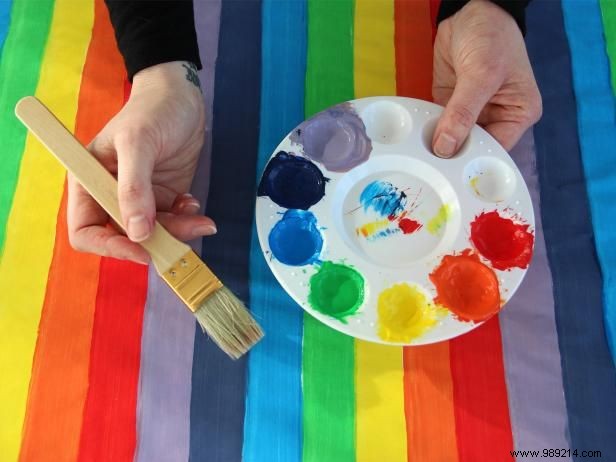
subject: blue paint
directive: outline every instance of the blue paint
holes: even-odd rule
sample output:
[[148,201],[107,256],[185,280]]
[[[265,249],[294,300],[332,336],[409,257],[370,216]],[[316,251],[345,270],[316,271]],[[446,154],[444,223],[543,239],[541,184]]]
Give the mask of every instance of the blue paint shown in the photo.
[[[556,325],[562,365],[563,384],[568,414],[568,427],[561,430],[570,434],[570,448],[598,448],[605,454],[616,454],[616,440],[613,436],[616,425],[616,374],[604,332],[602,289],[602,279],[593,240],[593,232],[579,143],[576,101],[572,86],[572,66],[560,2],[542,0],[531,2],[527,12],[528,33],[526,38],[529,55],[543,99],[543,117],[534,128],[539,178],[542,220],[553,283]],[[588,16],[595,15],[596,2],[580,2],[578,8],[571,10],[572,3],[563,4],[569,15],[579,15],[579,24],[588,24]],[[590,31],[585,28],[568,31],[583,36]],[[573,25],[568,21],[567,29]]]
[[285,264],[295,266],[301,266],[313,263],[317,261],[323,246],[323,239],[320,231],[317,226],[316,217],[310,212],[299,210],[288,210],[270,232],[269,237],[269,245],[272,252],[276,259]]
[[392,235],[400,233],[402,231],[398,228],[389,228],[382,230],[372,236],[370,236],[367,240],[370,242]]
[[8,0],[0,0],[0,57],[4,42],[8,31],[10,19],[10,12],[12,4],[12,1]]
[[390,183],[376,180],[372,182],[365,187],[360,196],[360,202],[366,212],[371,208],[383,217],[395,216],[402,212],[406,206],[407,198],[406,194]]
[[[303,403],[301,377],[302,363],[303,311],[277,282],[264,259],[255,228],[253,227],[250,255],[250,291],[251,309],[267,335],[250,351],[246,400],[242,462],[301,462],[303,447]],[[287,133],[304,120],[304,100],[307,34],[307,0],[288,1],[264,0],[262,8],[261,85],[261,99],[257,172],[263,171],[269,157],[280,141],[281,134]],[[257,173],[252,173],[258,182]]]
[[325,185],[327,180],[317,166],[308,159],[288,153],[280,150],[268,163],[263,174],[258,190],[258,196],[269,196],[272,201],[284,208],[308,210],[313,205],[320,201],[325,196]]

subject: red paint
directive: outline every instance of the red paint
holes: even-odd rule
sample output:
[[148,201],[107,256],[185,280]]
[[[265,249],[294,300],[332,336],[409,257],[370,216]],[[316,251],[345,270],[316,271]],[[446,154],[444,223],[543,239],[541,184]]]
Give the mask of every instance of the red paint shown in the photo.
[[497,277],[492,269],[480,262],[477,255],[471,253],[469,248],[460,255],[448,255],[443,258],[440,265],[429,275],[437,290],[436,302],[448,308],[460,319],[466,321],[484,321],[499,311],[501,302]]
[[481,255],[490,261],[493,267],[500,270],[505,270],[517,267],[524,269],[528,267],[533,253],[534,235],[528,231],[529,225],[521,224],[516,224],[510,219],[501,217],[497,211],[480,214],[471,225],[471,241]]
[[404,218],[399,221],[398,225],[401,231],[405,234],[410,234],[420,229],[422,226],[420,223],[409,218]]
[[458,462],[498,462],[513,461],[508,452],[514,449],[503,360],[502,341],[498,318],[494,317],[484,324],[471,332],[450,341],[450,360],[453,388],[455,429],[458,449]]

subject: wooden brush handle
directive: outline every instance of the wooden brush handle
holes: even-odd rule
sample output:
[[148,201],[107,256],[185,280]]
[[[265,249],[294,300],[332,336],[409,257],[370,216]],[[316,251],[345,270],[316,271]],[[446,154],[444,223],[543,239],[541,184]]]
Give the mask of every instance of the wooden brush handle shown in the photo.
[[[15,110],[16,115],[22,122],[64,166],[102,207],[116,223],[123,227],[117,192],[117,181],[99,162],[37,98],[29,96],[22,99],[17,103]],[[158,271],[162,273],[166,271],[176,262],[191,250],[189,246],[179,241],[156,221],[152,235],[146,240],[140,243],[149,253]]]

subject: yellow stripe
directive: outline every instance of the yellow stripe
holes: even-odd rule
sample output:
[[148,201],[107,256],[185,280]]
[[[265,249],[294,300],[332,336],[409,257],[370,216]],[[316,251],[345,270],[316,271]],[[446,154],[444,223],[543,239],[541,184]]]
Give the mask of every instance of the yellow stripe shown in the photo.
[[[404,408],[404,377],[402,348],[378,345],[357,340],[355,344],[356,364],[356,462],[407,462],[407,442]],[[354,50],[354,81],[356,98],[379,95],[396,95],[396,87],[394,37],[394,0],[356,0],[355,7]]]
[[[8,221],[5,248],[0,267],[0,372],[0,454],[3,462],[12,462],[18,458],[30,376],[40,317],[43,304],[55,237],[56,221],[64,185],[65,171],[35,139],[28,135],[20,168],[20,175]],[[93,24],[93,2],[84,0],[57,0],[55,6],[49,35],[36,94],[60,119],[70,130],[74,129],[81,75]]]

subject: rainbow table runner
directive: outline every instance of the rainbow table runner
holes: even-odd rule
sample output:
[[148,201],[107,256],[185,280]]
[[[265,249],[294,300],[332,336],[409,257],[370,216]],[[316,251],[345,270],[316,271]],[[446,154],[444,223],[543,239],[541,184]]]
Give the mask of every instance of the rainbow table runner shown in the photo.
[[[431,99],[432,47],[439,0],[195,0],[195,17],[204,68],[201,73],[208,116],[207,140],[192,190],[218,224],[219,233],[193,245],[221,278],[247,302],[268,335],[245,359],[232,363],[197,329],[193,318],[149,268],[72,251],[67,239],[65,172],[12,115],[17,99],[31,93],[44,101],[86,144],[124,104],[129,90],[103,0],[0,0],[0,282],[0,461],[12,461],[399,462],[485,462],[520,460],[616,460],[616,232],[616,125],[614,119],[616,80],[616,3],[610,0],[534,0],[527,11],[527,46],[544,101],[544,116],[511,153],[527,182],[536,212],[536,245],[533,263],[519,291],[500,315],[469,334],[449,342],[414,348],[389,347],[358,341],[331,330],[304,313],[278,285],[263,259],[252,220],[257,180],[275,145],[299,122],[332,104],[363,96],[394,94]],[[540,451],[516,456],[510,451]]]

